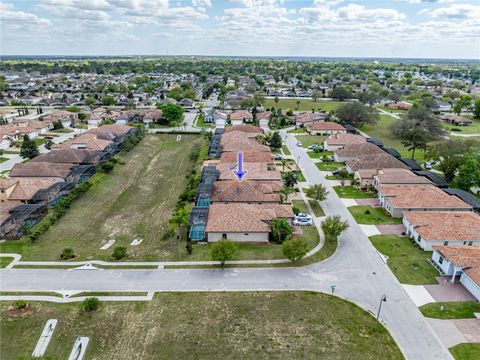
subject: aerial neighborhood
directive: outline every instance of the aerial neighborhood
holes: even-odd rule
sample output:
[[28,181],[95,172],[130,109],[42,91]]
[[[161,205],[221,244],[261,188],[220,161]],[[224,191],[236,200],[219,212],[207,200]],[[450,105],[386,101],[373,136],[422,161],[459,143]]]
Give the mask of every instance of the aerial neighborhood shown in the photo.
[[[342,314],[361,310],[364,319],[347,342],[382,341],[366,358],[429,358],[415,355],[432,342],[446,358],[458,351],[477,351],[480,338],[480,88],[478,63],[446,61],[412,62],[356,60],[341,61],[184,57],[97,58],[87,61],[71,58],[20,61],[14,58],[0,62],[0,252],[2,284],[0,299],[10,305],[3,310],[23,329],[20,317],[38,309],[33,301],[82,302],[82,310],[96,326],[111,301],[137,304],[125,312],[147,314],[163,325],[164,316],[138,304],[148,302],[157,308],[186,300],[185,309],[203,309],[206,302],[223,304],[217,297],[198,302],[193,295],[158,295],[166,291],[190,292],[243,291],[247,301],[251,291],[278,290],[312,289],[327,299],[338,296],[358,304],[362,309],[342,310]],[[72,352],[93,354],[100,342],[90,328],[82,327],[68,333],[76,339]],[[340,312],[323,300],[324,311],[338,327]],[[323,353],[307,352],[285,357],[322,358]],[[301,324],[302,338],[320,330]],[[18,285],[20,269],[34,280]],[[405,335],[414,332],[417,343],[412,347]],[[15,357],[25,351],[8,344]],[[155,346],[151,353],[172,357]],[[152,337],[161,338],[159,329],[153,326]],[[107,346],[113,359],[117,353],[112,344]],[[259,313],[253,317],[258,327],[263,318]],[[194,324],[190,311],[183,321]],[[274,338],[277,347],[291,347]],[[398,318],[396,305],[408,321]],[[282,267],[281,272],[268,271],[272,267]],[[54,285],[46,269],[56,276]],[[455,337],[443,328],[455,329]],[[86,347],[89,340],[98,345]]]

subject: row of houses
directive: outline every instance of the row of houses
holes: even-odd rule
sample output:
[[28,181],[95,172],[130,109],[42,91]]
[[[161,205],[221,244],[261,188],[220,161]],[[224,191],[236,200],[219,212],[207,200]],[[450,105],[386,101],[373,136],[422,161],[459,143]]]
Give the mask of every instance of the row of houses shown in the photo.
[[[269,241],[270,233],[269,223],[276,218],[283,218],[292,223],[294,216],[291,205],[281,204],[281,198],[279,193],[283,186],[281,175],[274,165],[274,158],[269,147],[260,143],[257,138],[263,135],[263,129],[250,125],[236,125],[225,128],[217,128],[212,138],[209,151],[212,158],[216,156],[217,160],[211,160],[204,164],[201,175],[201,182],[197,190],[196,206],[192,210],[190,216],[190,238],[195,241],[203,241],[214,242],[224,239],[241,242],[265,243]],[[238,181],[234,172],[238,170],[237,155],[241,151],[243,156],[243,170],[248,171],[244,180]]]
[[426,251],[433,251],[431,262],[438,268],[440,272],[453,278],[457,277],[476,298],[480,300],[480,247],[480,199],[462,190],[449,188],[443,180],[431,173],[424,171],[410,159],[403,159],[395,150],[386,148],[377,139],[367,139],[356,134],[339,133],[328,136],[324,143],[325,149],[334,151],[334,161],[345,163],[347,171],[357,180],[358,187],[377,192],[379,205],[393,217],[401,218],[407,235],[421,248]]
[[106,125],[86,132],[62,144],[55,145],[51,152],[40,155],[25,163],[16,163],[11,170],[8,178],[0,179],[0,200],[1,204],[0,215],[0,239],[17,239],[44,217],[48,211],[48,207],[56,204],[74,188],[88,180],[100,165],[118,152],[126,139],[136,134],[136,128],[122,125]]

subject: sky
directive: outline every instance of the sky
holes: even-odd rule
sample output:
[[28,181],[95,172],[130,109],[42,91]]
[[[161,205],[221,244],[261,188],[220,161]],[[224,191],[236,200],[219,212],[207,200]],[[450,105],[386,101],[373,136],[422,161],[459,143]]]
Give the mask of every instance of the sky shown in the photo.
[[480,0],[227,0],[0,0],[0,55],[219,55],[242,56],[298,56],[451,58],[480,59]]

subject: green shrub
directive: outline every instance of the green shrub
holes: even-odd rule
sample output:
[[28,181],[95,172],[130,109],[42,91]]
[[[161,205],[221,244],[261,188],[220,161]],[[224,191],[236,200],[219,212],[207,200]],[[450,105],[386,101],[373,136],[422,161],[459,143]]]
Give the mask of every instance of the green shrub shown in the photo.
[[114,163],[113,163],[109,160],[101,165],[101,170],[106,173],[110,173],[113,169],[114,167]]
[[175,236],[175,230],[171,228],[170,228],[162,234],[161,240],[163,241],[167,241],[171,239]]
[[86,298],[82,303],[82,309],[86,312],[91,312],[97,310],[100,305],[100,303],[99,299],[95,297],[90,297],[92,298]]
[[371,215],[369,214],[371,213],[369,209],[367,209],[363,212],[367,215]]
[[18,310],[25,309],[27,307],[28,303],[24,300],[19,300],[15,301],[15,306]]
[[115,247],[112,254],[112,258],[113,258],[116,260],[120,260],[128,256],[126,247],[120,246],[116,246],[118,247]]
[[71,248],[64,248],[62,252],[60,256],[60,257],[62,260],[66,260],[74,258],[75,256],[74,250]]

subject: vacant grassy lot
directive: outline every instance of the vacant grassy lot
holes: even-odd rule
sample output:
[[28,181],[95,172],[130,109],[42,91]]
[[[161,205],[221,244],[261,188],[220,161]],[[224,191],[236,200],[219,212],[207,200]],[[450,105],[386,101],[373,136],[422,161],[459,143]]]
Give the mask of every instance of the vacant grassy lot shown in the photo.
[[297,359],[301,358],[334,359],[403,359],[402,355],[386,329],[369,314],[351,303],[329,295],[306,292],[258,292],[236,293],[171,293],[157,294],[152,302],[132,302],[103,304],[97,312],[89,314],[82,313],[77,304],[31,303],[29,311],[22,317],[14,317],[8,309],[12,304],[8,302],[1,302],[1,357],[5,359],[29,358],[46,321],[52,317],[59,320],[45,355],[57,359],[66,359],[77,336],[89,336],[90,340],[85,359]]
[[333,188],[338,195],[342,198],[348,198],[352,199],[359,198],[376,198],[377,196],[375,193],[367,192],[358,189],[352,186],[334,186]]
[[404,284],[420,285],[425,284],[437,284],[435,278],[438,274],[437,270],[429,263],[432,253],[424,251],[419,248],[414,246],[408,238],[394,235],[377,235],[369,238],[379,252],[389,257],[387,261],[388,266],[400,282]]
[[373,225],[394,224],[400,224],[403,220],[400,218],[394,218],[390,216],[386,211],[381,208],[375,208],[371,206],[351,206],[353,207],[348,207],[348,209],[352,215],[359,224]]
[[297,140],[302,142],[302,147],[307,148],[308,146],[316,144],[317,145],[323,145],[323,143],[326,138],[326,136],[320,135],[296,135]]
[[[274,99],[268,98],[265,99],[264,108],[271,108],[272,106],[276,108],[280,108],[284,110],[290,109],[294,111],[306,111],[311,112],[313,108],[316,112],[317,111],[321,110],[329,112],[335,110],[339,107],[342,102],[338,101],[321,100],[317,100],[316,102],[311,99],[284,99],[280,98],[277,104]],[[297,105],[297,100],[299,102]]]
[[[184,135],[181,142],[176,142],[176,135],[165,134],[161,135],[149,135],[130,152],[124,156],[125,164],[116,166],[114,170],[73,204],[64,217],[53,226],[32,245],[23,240],[6,242],[0,245],[0,251],[21,253],[25,259],[57,260],[63,248],[72,247],[79,256],[80,260],[93,259],[108,259],[115,245],[126,246],[130,254],[129,260],[146,260],[171,259],[177,248],[174,240],[162,241],[162,234],[166,231],[168,223],[180,193],[184,190],[186,173],[192,165],[189,155],[195,144],[201,145],[201,136]],[[108,239],[116,239],[116,244],[108,250],[99,250]],[[136,238],[142,238],[143,242],[137,246],[130,246],[131,241]]]
[[[472,301],[458,301],[454,302],[438,302],[426,304],[419,308],[422,313],[425,317],[444,319],[454,319],[471,318],[475,318],[475,313],[480,312],[480,303]],[[444,309],[440,310],[443,305]]]
[[477,360],[480,356],[480,344],[478,343],[462,343],[452,347],[449,349],[452,354],[456,360]]

